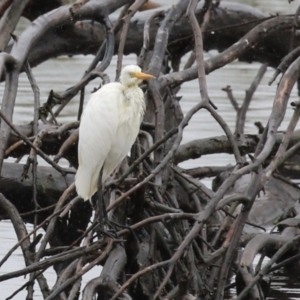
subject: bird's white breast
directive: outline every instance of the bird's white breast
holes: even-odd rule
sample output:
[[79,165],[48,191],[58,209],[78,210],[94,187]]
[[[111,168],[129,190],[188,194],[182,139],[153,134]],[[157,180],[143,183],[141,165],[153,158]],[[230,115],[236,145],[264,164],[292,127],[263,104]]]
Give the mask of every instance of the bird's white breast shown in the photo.
[[[119,122],[120,126],[125,126],[126,122],[129,126],[128,129],[136,129],[138,130],[144,114],[145,108],[144,96],[142,90],[138,87],[134,87],[130,88],[127,88],[122,91],[124,96],[122,102],[120,103],[119,118]],[[137,131],[136,135],[139,132]]]
[[145,108],[145,104],[143,94],[140,88],[136,87],[123,90],[123,97],[118,98],[120,102],[118,106],[119,108],[119,117],[118,128],[116,134],[114,145],[112,145],[111,150],[106,160],[105,165],[104,172],[107,168],[107,176],[115,169],[117,165],[129,152],[133,143],[134,143],[138,134]]

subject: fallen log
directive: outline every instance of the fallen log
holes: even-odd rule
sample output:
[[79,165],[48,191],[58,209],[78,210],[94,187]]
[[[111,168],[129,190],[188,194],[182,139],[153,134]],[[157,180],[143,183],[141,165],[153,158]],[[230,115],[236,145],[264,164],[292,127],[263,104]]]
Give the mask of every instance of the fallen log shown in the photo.
[[[105,37],[105,30],[102,25],[93,21],[88,20],[78,22],[71,26],[66,26],[55,28],[55,26],[46,32],[43,37],[34,44],[29,54],[29,61],[33,67],[51,58],[63,55],[95,54],[98,50]],[[203,34],[204,42],[204,48],[206,51],[213,50],[223,51],[236,42],[254,27],[270,17],[270,16],[250,6],[222,1],[219,6],[210,10],[210,16]],[[289,50],[288,43],[290,36],[289,31],[283,30],[280,40],[276,38],[279,34],[278,32],[263,40],[258,47],[255,47],[240,59],[248,61],[268,61],[270,65],[277,66],[281,58],[287,54]],[[168,52],[173,59],[177,60],[185,54],[193,49],[193,37],[189,23],[186,17],[182,17],[174,26],[170,34],[168,44]],[[131,20],[124,50],[124,54],[128,54],[132,53],[139,54],[143,44],[143,30],[145,23],[151,15],[159,10],[167,10],[168,7],[161,7],[151,10],[142,11],[136,14]],[[155,37],[161,21],[164,17],[159,17],[151,24],[149,33],[150,41],[149,49],[152,49],[155,42]],[[200,2],[197,8],[196,15],[200,24],[202,15],[201,10],[203,4]],[[120,37],[120,32],[115,37],[115,54],[117,53]],[[116,16],[110,16],[112,22],[116,22]],[[5,50],[9,53],[11,45]],[[295,37],[295,45],[299,43]],[[76,47],[72,46],[76,43]]]

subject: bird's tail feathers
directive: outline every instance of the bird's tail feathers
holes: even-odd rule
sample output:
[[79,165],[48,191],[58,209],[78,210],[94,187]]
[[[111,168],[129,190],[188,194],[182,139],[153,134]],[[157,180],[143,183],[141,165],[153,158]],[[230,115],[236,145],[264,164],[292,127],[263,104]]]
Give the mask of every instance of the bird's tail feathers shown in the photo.
[[90,172],[89,172],[80,166],[79,167],[76,174],[75,181],[76,188],[77,192],[78,195],[84,199],[84,201],[90,200],[97,189],[97,180],[94,184],[94,180],[91,180]]

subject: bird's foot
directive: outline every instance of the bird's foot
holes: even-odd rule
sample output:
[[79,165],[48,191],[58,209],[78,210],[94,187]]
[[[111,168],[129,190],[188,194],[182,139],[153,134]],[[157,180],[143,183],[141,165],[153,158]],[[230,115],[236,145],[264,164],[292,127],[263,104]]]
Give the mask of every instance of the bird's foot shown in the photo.
[[119,237],[117,233],[117,229],[120,228],[126,229],[130,231],[135,239],[135,240],[139,242],[139,240],[133,229],[130,226],[121,224],[118,223],[110,220],[106,220],[103,222],[99,222],[97,228],[98,226],[97,232],[100,234],[105,235],[112,238],[116,239],[120,238]]
[[111,224],[113,224],[115,229],[118,227],[121,228],[129,230],[131,234],[132,234],[136,241],[140,241],[139,240],[137,236],[134,231],[130,226],[117,223],[113,221],[110,221]]
[[102,220],[104,221],[99,220],[98,223],[98,225],[96,231],[100,237],[101,234],[102,235],[104,235],[114,239],[118,239],[117,231],[114,222],[112,222],[106,219]]

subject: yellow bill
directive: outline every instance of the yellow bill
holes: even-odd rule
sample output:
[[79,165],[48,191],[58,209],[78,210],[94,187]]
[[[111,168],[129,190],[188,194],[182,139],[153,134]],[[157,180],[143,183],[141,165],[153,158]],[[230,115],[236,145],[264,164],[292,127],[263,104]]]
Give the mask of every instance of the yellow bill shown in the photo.
[[154,76],[146,73],[140,72],[135,72],[134,71],[133,76],[139,79],[146,80],[153,79],[156,77]]

